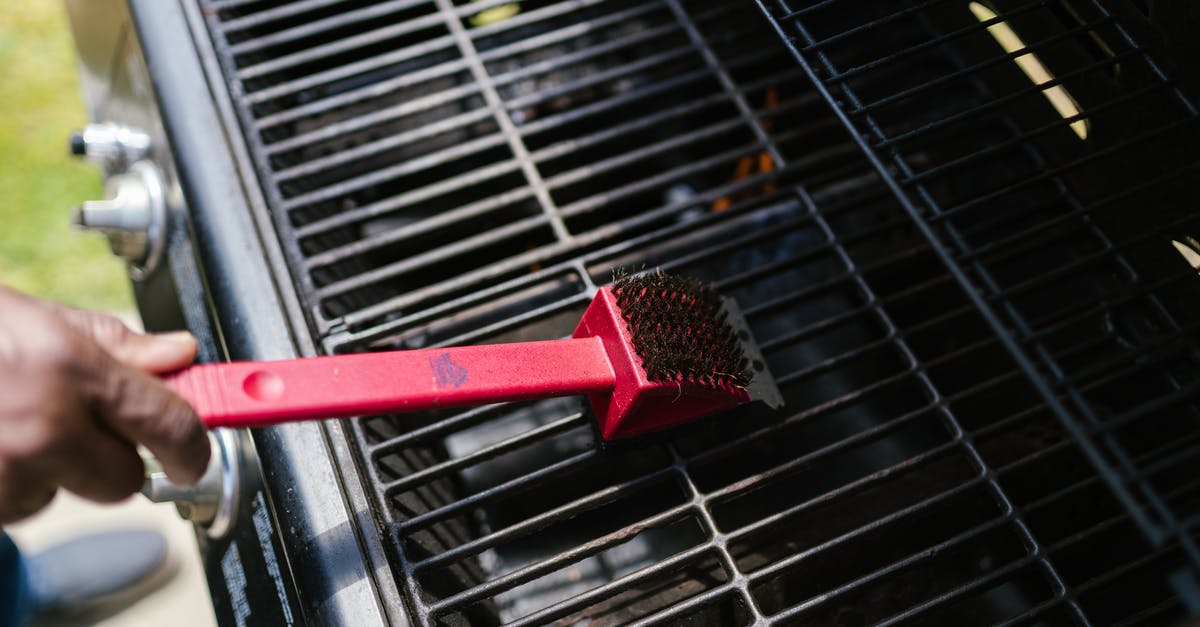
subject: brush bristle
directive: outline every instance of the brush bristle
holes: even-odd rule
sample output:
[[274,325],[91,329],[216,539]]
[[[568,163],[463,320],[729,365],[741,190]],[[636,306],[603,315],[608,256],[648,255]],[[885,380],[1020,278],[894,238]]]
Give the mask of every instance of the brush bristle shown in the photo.
[[662,273],[651,273],[619,279],[614,283],[613,292],[630,332],[633,347],[641,357],[648,379],[658,381],[688,381],[715,388],[744,388],[749,385],[752,376],[742,343],[728,321],[721,297],[713,288],[696,280]]

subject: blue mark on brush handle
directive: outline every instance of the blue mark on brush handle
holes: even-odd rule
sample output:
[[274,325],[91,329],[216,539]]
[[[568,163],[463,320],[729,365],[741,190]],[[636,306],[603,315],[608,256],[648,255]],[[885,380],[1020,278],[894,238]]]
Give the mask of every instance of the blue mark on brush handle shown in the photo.
[[468,375],[467,369],[461,365],[453,361],[449,353],[442,353],[441,355],[429,359],[430,366],[437,378],[439,387],[447,387],[451,385],[456,388],[458,388],[467,381]]

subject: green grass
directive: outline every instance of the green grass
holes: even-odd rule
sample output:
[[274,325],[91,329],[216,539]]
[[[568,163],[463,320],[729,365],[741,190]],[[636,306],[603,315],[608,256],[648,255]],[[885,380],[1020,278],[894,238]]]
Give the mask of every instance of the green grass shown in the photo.
[[47,0],[11,0],[0,14],[0,187],[5,197],[0,203],[0,283],[46,298],[77,306],[125,311],[132,307],[132,297],[122,262],[113,256],[102,236],[75,232],[69,225],[70,209],[88,198],[99,198],[103,191],[99,169],[68,156],[67,142],[70,132],[87,122],[76,77],[73,43],[62,2]]

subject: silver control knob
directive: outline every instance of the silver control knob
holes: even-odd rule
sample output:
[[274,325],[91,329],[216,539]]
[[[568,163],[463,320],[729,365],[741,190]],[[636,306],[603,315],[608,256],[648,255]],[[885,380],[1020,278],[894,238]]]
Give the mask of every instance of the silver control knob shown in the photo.
[[219,539],[229,532],[236,517],[243,465],[242,450],[237,431],[227,429],[218,429],[208,434],[212,445],[212,455],[206,472],[196,486],[180,487],[172,483],[153,458],[146,458],[147,476],[141,492],[151,501],[157,503],[172,502],[181,517],[204,527],[209,537]]
[[157,168],[147,160],[132,165],[127,173],[110,176],[106,184],[106,200],[85,202],[73,212],[72,221],[78,227],[103,233],[108,237],[113,253],[128,261],[133,279],[140,280],[154,270],[162,254],[166,230],[166,203],[163,179]]
[[86,157],[101,164],[110,173],[124,170],[130,165],[150,156],[152,148],[152,140],[149,134],[136,129],[112,123],[95,123],[87,125],[84,129],[73,134],[70,140],[70,149],[72,154]]

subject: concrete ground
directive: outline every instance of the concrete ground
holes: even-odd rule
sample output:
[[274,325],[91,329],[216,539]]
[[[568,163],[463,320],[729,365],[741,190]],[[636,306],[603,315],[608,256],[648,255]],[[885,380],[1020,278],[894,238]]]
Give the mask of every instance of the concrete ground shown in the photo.
[[44,547],[93,531],[136,528],[160,530],[167,538],[170,554],[175,566],[174,573],[140,597],[122,607],[105,608],[95,613],[43,622],[38,626],[71,627],[94,625],[105,627],[135,627],[161,625],[177,627],[212,627],[215,623],[191,525],[181,520],[172,505],[151,503],[139,495],[119,504],[106,506],[89,503],[65,492],[59,494],[51,506],[31,519],[5,528],[25,553],[34,553]]

